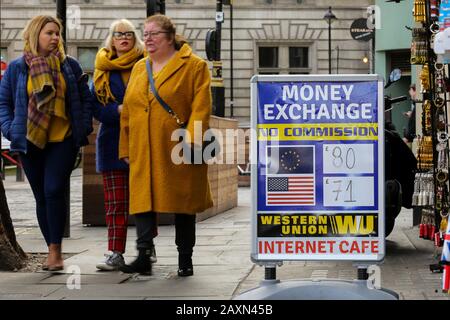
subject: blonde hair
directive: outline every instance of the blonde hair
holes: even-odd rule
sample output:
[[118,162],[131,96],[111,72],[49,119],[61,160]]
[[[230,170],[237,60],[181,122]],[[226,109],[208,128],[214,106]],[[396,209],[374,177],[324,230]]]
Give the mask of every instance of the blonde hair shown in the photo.
[[137,49],[141,55],[144,51],[144,44],[143,42],[137,35],[135,26],[128,20],[126,19],[118,19],[120,20],[116,20],[111,24],[108,37],[105,41],[105,47],[110,51],[114,50],[113,45],[113,34],[115,31],[117,27],[122,26],[126,27],[128,31],[133,31],[135,35],[135,41],[134,48]]
[[187,43],[186,39],[182,36],[176,33],[176,26],[168,16],[160,14],[156,14],[151,16],[146,19],[144,25],[148,24],[149,23],[156,23],[165,31],[169,33],[166,36],[168,40],[173,40],[175,49],[178,50],[186,43]]
[[47,23],[54,23],[58,25],[60,33],[58,48],[62,57],[66,56],[65,55],[62,36],[62,31],[63,29],[62,24],[58,18],[48,15],[39,15],[29,20],[23,31],[23,38],[25,42],[25,46],[29,46],[32,54],[36,56],[39,55],[39,37],[40,33]]

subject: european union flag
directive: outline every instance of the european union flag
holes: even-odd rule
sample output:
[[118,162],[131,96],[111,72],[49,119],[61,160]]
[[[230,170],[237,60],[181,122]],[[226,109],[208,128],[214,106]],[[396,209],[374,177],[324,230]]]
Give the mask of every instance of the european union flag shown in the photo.
[[268,161],[267,174],[312,174],[314,171],[314,146],[268,146],[267,149]]

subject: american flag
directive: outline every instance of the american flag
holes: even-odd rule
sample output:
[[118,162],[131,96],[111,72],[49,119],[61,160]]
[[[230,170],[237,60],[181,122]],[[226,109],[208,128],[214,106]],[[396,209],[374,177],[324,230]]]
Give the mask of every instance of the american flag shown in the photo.
[[268,150],[269,164],[266,178],[267,186],[267,190],[266,205],[278,206],[283,205],[310,206],[315,205],[314,157],[314,146],[270,146]]
[[281,177],[267,177],[267,205],[287,205],[310,206],[315,205],[314,175],[301,175]]

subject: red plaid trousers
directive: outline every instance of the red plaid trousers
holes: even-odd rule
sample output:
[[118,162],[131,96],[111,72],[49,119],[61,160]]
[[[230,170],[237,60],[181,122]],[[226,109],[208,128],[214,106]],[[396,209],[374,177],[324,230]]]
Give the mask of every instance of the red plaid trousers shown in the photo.
[[[124,253],[126,245],[127,231],[129,208],[129,175],[128,171],[122,170],[117,170],[113,171],[103,172],[104,200],[106,216],[106,222],[108,230],[108,250]],[[158,233],[157,223],[154,224],[153,237],[157,237]]]
[[127,229],[129,209],[129,175],[128,171],[123,170],[107,171],[103,173],[104,199],[106,218],[106,222],[108,230],[108,250],[112,251],[125,252],[127,233]]

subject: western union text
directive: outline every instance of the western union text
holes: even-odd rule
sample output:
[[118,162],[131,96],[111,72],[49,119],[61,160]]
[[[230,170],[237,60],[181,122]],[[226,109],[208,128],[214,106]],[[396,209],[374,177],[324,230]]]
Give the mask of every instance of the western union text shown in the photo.
[[[370,235],[376,233],[375,216],[371,215],[321,215],[317,216],[311,215],[259,215],[259,226],[278,226],[279,228],[280,235],[287,236],[305,235],[309,236],[326,235],[330,236],[351,235]],[[261,230],[262,234],[259,231],[259,236],[265,236]]]

